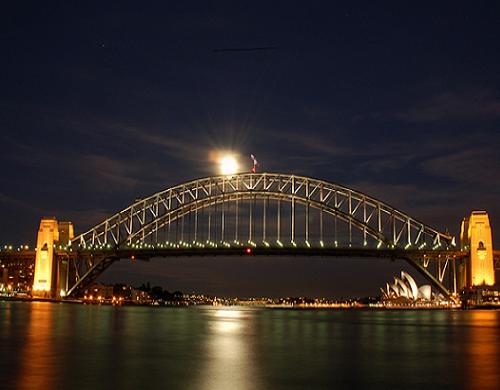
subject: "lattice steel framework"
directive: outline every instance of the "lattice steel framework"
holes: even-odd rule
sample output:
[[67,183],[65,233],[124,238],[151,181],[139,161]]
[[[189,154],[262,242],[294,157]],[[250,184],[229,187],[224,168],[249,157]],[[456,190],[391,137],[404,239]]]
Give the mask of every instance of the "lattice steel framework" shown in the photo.
[[[243,173],[230,176],[214,176],[183,183],[139,200],[82,234],[73,239],[71,251],[82,254],[74,260],[75,277],[76,281],[70,289],[70,294],[100,273],[127,251],[169,248],[178,255],[183,251],[193,254],[216,253],[218,248],[222,250],[247,245],[257,248],[296,250],[301,255],[300,248],[321,249],[353,249],[437,253],[452,249],[455,245],[454,238],[448,234],[440,232],[385,203],[358,191],[330,182],[296,175],[269,173]],[[443,291],[448,291],[442,284],[450,260],[447,256],[442,267],[440,258],[436,272],[430,272],[429,261],[435,257],[430,256],[418,258],[412,255],[411,259],[402,255]]]
[[[348,224],[350,233],[355,228],[362,232],[365,241],[370,237],[376,241],[378,247],[390,247],[445,248],[454,246],[454,238],[448,234],[440,232],[402,212],[380,201],[362,193],[334,183],[295,175],[268,173],[245,174],[229,176],[217,176],[200,179],[181,184],[139,200],[86,232],[74,238],[72,242],[82,248],[88,248],[105,245],[118,246],[137,244],[150,242],[157,243],[159,239],[150,237],[188,214],[197,214],[201,209],[219,204],[244,200],[273,200],[290,202],[289,214],[284,218],[281,208],[276,215],[277,219],[286,218],[290,220],[289,244],[297,244],[296,205],[301,204],[305,206],[305,228],[303,236],[304,243],[310,242],[309,232],[311,222],[307,214],[312,207],[321,211],[318,223],[323,225],[323,214],[331,215]],[[230,232],[226,232],[224,217],[222,217],[221,238],[222,242],[231,236]],[[262,241],[266,243],[266,211],[262,215],[263,230]],[[278,226],[277,240],[284,243],[282,232]],[[320,226],[320,241],[324,241],[324,232]],[[250,228],[248,241],[255,241]],[[251,212],[247,223],[253,224]],[[238,241],[238,232],[231,233]],[[193,237],[193,242],[197,242],[197,237]],[[178,241],[185,243],[185,238]],[[219,211],[224,214],[224,208]],[[194,234],[199,233],[194,228]]]

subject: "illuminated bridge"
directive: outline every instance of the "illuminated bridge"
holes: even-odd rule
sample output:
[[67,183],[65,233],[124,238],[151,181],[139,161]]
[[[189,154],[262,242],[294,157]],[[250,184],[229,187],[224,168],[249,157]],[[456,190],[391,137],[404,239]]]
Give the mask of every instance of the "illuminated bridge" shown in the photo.
[[[454,296],[471,278],[466,271],[471,252],[467,244],[474,245],[470,239],[458,250],[454,238],[445,232],[441,232],[379,200],[347,187],[326,181],[297,175],[270,173],[242,173],[229,176],[214,176],[186,182],[138,200],[85,232],[73,237],[71,223],[59,223],[54,219],[42,219],[38,236],[34,290],[59,297],[78,295],[107,268],[119,259],[147,260],[156,257],[183,256],[316,256],[357,258],[362,257],[404,259],[429,280],[439,292],[448,297]],[[492,253],[491,239],[480,241],[482,245]]]

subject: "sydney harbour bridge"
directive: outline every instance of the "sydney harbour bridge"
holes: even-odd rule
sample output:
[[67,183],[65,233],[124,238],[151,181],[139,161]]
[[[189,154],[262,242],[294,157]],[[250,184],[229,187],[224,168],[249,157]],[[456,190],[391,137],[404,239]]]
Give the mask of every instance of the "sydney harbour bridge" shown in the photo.
[[430,282],[436,290],[448,298],[455,299],[461,288],[484,284],[494,284],[493,251],[488,218],[486,212],[476,212],[462,223],[461,246],[448,232],[441,232],[412,216],[368,195],[347,187],[324,180],[290,174],[264,172],[221,175],[188,181],[140,199],[85,232],[74,235],[72,224],[51,218],[42,219],[38,233],[33,291],[34,295],[58,298],[77,296],[105,270],[120,259],[147,260],[158,257],[197,256],[312,256],[358,258],[384,258],[405,260]]

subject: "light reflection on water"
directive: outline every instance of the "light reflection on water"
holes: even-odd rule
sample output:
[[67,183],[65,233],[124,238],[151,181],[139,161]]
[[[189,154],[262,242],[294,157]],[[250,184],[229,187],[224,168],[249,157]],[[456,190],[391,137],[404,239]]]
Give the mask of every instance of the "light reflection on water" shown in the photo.
[[92,306],[41,303],[0,302],[0,384],[1,389],[112,388],[238,389],[369,388],[402,388],[406,389],[447,388],[497,389],[500,378],[500,311],[366,311],[276,310],[239,307],[173,309],[163,308]]
[[198,377],[198,382],[196,387],[206,389],[239,389],[243,390],[259,388],[259,377],[255,370],[252,337],[253,337],[253,321],[252,310],[236,308],[221,308],[206,311],[209,329],[205,342],[205,353],[207,358]]
[[475,311],[470,314],[473,319],[473,326],[477,327],[478,331],[472,331],[467,333],[465,342],[469,345],[466,369],[466,382],[469,388],[480,389],[496,389],[500,388],[500,353],[499,355],[500,344],[499,329],[500,325],[498,315],[490,311]]
[[[54,336],[52,327],[53,321],[52,317],[54,313],[49,306],[35,302],[27,325],[26,339],[24,344],[20,351],[20,373],[29,373],[29,380],[20,379],[17,384],[19,389],[28,389],[32,388],[43,389],[47,389],[54,388],[54,382],[58,365],[54,355],[50,349],[53,344],[53,340]],[[42,359],[38,358],[41,356],[45,357]]]

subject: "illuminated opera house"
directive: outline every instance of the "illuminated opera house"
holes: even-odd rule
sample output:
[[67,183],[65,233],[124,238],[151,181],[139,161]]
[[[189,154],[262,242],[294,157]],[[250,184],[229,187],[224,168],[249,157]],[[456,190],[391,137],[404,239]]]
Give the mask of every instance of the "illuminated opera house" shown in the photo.
[[397,302],[406,304],[419,303],[425,303],[445,301],[444,295],[433,293],[430,285],[423,285],[419,287],[413,277],[403,270],[401,273],[401,277],[395,277],[393,283],[386,283],[385,287],[380,289],[382,293],[382,301],[395,303]]

